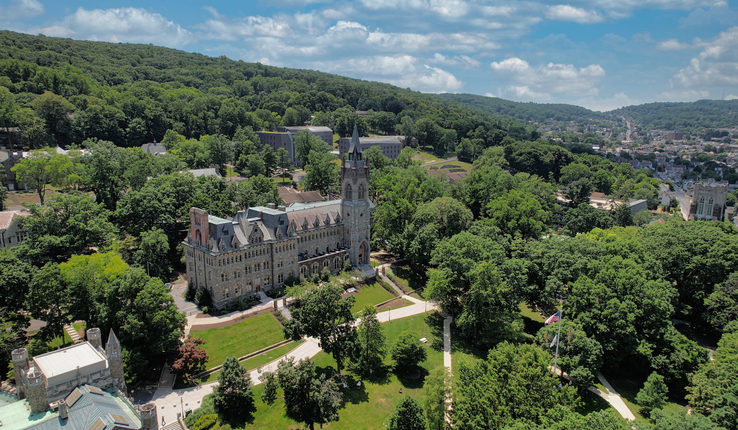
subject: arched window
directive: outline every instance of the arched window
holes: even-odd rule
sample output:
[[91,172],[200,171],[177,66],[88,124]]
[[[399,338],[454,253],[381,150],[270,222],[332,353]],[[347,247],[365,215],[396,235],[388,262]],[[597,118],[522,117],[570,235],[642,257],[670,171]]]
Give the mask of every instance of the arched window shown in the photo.
[[708,201],[707,210],[705,215],[708,216],[712,216],[713,214],[713,209],[714,201],[712,197],[710,197]]
[[699,215],[704,215],[704,207],[705,201],[704,197],[701,197],[698,204],[697,213]]
[[352,194],[352,188],[350,184],[348,184],[346,188],[346,199],[351,200],[353,199]]
[[198,229],[196,232],[196,242],[197,246],[201,246],[202,244],[202,240],[201,233]]
[[358,194],[358,198],[359,200],[364,199],[364,194],[365,192],[363,184],[361,184],[359,188]]

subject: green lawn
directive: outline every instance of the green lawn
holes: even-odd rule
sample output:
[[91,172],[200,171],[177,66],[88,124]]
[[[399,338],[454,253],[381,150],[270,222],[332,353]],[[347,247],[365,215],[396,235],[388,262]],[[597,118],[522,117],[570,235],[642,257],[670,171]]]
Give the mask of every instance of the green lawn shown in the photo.
[[[363,381],[360,388],[355,386],[356,376],[350,372],[346,372],[351,386],[344,390],[344,405],[339,414],[339,420],[322,428],[335,429],[383,429],[389,418],[402,398],[408,395],[419,399],[423,392],[422,387],[426,376],[435,368],[443,365],[442,351],[433,346],[442,344],[442,319],[436,314],[418,315],[382,324],[389,344],[393,344],[401,332],[408,330],[416,331],[418,338],[425,337],[430,340],[426,346],[428,353],[428,360],[421,364],[421,378],[410,380],[390,372],[374,381]],[[257,412],[245,422],[230,422],[233,429],[261,429],[265,428],[292,429],[302,428],[300,424],[286,415],[280,391],[277,401],[270,407],[261,401],[260,395],[264,387],[260,385],[254,388]],[[319,371],[327,371],[326,367],[335,367],[333,357],[321,351],[313,360]],[[203,408],[212,411],[212,401],[209,395],[203,402]],[[389,365],[392,359],[385,357],[385,364]]]
[[190,333],[192,337],[202,338],[206,342],[203,346],[209,356],[209,361],[206,366],[207,370],[221,364],[227,356],[240,357],[264,348],[284,340],[281,325],[271,313],[265,312],[228,327],[215,329],[194,330]]
[[387,276],[406,293],[415,290],[421,290],[425,288],[427,282],[427,278],[425,274],[425,268],[421,268],[418,270],[414,270],[410,265],[394,265],[386,271]]
[[393,299],[394,296],[385,290],[382,286],[375,282],[374,284],[363,286],[358,294],[354,296],[356,300],[352,308],[352,313],[357,314],[367,306],[374,306],[385,301]]
[[538,331],[544,326],[545,318],[541,314],[530,309],[525,302],[520,302],[521,315],[523,316],[524,328],[524,332],[534,337]]
[[[289,353],[304,342],[300,340],[276,348],[240,362],[241,366],[249,370],[255,369],[265,365]],[[199,383],[203,384],[216,381],[221,370],[217,371],[212,373],[206,377],[199,380]]]

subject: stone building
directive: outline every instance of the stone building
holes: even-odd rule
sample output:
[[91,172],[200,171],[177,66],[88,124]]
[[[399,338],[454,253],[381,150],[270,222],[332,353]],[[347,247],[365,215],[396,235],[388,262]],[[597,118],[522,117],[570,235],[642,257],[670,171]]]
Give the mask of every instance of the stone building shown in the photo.
[[232,220],[212,216],[199,208],[190,208],[191,229],[184,243],[188,282],[197,289],[207,289],[211,295],[214,307],[220,309],[232,302],[281,285],[290,278],[307,277],[326,269],[335,272],[341,270],[347,258],[354,267],[368,267],[369,256],[370,218],[374,207],[368,196],[369,184],[369,167],[364,163],[357,133],[355,129],[350,151],[341,168],[342,199],[312,203],[294,203],[289,206],[254,207],[238,212]]
[[322,140],[329,146],[333,147],[333,132],[329,127],[321,126],[292,126],[290,127],[278,127],[278,132],[264,131],[257,131],[256,133],[262,144],[271,146],[275,152],[280,148],[284,148],[288,153],[290,158],[290,162],[297,167],[301,167],[301,161],[295,159],[296,149],[294,142],[295,138],[299,132],[305,130],[309,131],[314,135]]
[[[397,158],[402,150],[403,146],[404,138],[403,136],[381,136],[377,137],[363,137],[359,139],[362,149],[365,150],[373,146],[379,146],[385,156],[393,160]],[[351,139],[345,138],[341,138],[339,141],[339,153],[342,159],[344,154],[350,151]]]
[[28,399],[33,411],[34,405],[45,408],[50,403],[65,397],[71,390],[80,385],[87,384],[103,389],[117,388],[124,392],[126,389],[120,343],[111,329],[105,349],[103,349],[100,329],[94,328],[87,330],[87,341],[34,357],[29,360],[27,348],[15,349],[12,354],[18,399]]
[[725,214],[725,208],[728,190],[728,184],[704,183],[695,183],[690,204],[689,220],[714,220],[723,221]]
[[19,245],[27,236],[27,232],[21,227],[21,220],[25,217],[30,215],[30,213],[26,211],[0,211],[0,249],[13,247]]

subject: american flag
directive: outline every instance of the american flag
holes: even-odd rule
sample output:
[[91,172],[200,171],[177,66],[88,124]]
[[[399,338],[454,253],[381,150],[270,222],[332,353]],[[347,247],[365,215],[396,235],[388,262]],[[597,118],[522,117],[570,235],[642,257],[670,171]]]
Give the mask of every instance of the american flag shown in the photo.
[[560,312],[558,312],[548,318],[545,322],[546,325],[556,322],[558,322],[560,318]]

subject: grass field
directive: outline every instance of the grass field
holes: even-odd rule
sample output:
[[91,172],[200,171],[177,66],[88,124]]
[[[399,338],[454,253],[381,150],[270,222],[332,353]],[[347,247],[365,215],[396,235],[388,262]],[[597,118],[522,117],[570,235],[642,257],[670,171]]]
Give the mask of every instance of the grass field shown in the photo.
[[[436,314],[415,316],[382,324],[389,345],[392,345],[403,331],[410,330],[416,332],[418,338],[425,337],[430,341],[426,344],[429,359],[421,365],[421,377],[413,380],[407,379],[390,372],[376,380],[362,381],[361,387],[356,387],[357,376],[350,372],[346,372],[350,388],[344,389],[344,404],[339,413],[339,420],[322,427],[329,429],[383,429],[399,401],[406,396],[418,398],[423,394],[423,386],[426,376],[435,368],[443,365],[443,358],[441,350],[434,346],[442,345],[442,318]],[[256,411],[253,416],[245,421],[233,421],[229,423],[233,429],[260,429],[264,428],[285,429],[302,429],[301,423],[294,420],[285,413],[284,406],[280,391],[276,402],[270,406],[263,403],[260,396],[264,386],[260,385],[254,388]],[[313,360],[319,371],[331,371],[326,367],[335,367],[333,357],[321,351]],[[209,395],[203,402],[203,408],[212,410],[212,399]],[[391,364],[390,357],[385,357],[385,364]]]
[[425,269],[418,270],[414,270],[408,265],[394,265],[390,268],[388,268],[386,272],[388,277],[394,282],[406,293],[415,290],[421,290],[425,288],[427,282],[427,278],[425,274]]
[[[281,346],[248,359],[241,362],[241,366],[249,370],[255,369],[265,365],[289,353],[304,342],[301,340]],[[204,383],[213,382],[217,380],[220,371],[216,371],[206,377],[199,380],[199,383]]]
[[[642,422],[649,422],[640,412],[640,406],[636,403],[635,399],[639,390],[643,387],[643,381],[611,375],[604,375],[610,384],[622,398],[623,400],[636,417],[637,421]],[[678,411],[682,411],[686,409],[684,406],[671,402],[667,402],[662,409]]]
[[417,160],[418,161],[422,164],[427,162],[443,160],[445,158],[440,158],[434,154],[430,152],[424,150],[420,150],[418,149],[416,154],[412,157],[413,160]]
[[192,337],[201,338],[207,342],[202,346],[209,355],[209,361],[206,366],[207,370],[221,364],[227,356],[240,357],[256,351],[284,340],[281,325],[271,313],[265,312],[228,327],[202,330],[194,330],[190,333]]
[[365,286],[362,287],[360,293],[354,296],[356,300],[352,308],[352,313],[357,314],[367,306],[374,306],[385,301],[390,300],[394,297],[380,285],[376,283]]

